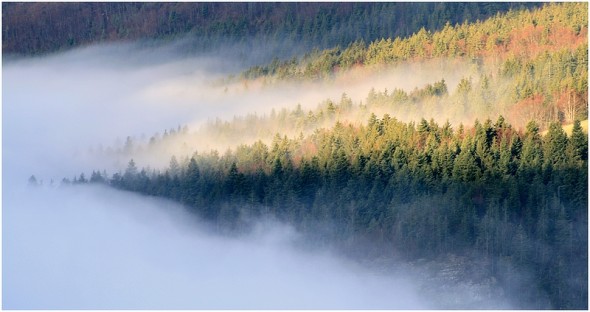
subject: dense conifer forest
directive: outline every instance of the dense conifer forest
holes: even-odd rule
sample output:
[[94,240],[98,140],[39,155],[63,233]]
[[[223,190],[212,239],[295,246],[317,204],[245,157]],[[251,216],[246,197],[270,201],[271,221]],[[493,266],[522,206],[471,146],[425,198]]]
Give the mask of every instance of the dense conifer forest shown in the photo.
[[[498,114],[503,114],[511,122],[521,128],[530,120],[536,120],[544,129],[553,121],[571,123],[576,119],[586,119],[587,114],[588,82],[588,34],[587,3],[571,3],[562,5],[552,4],[533,11],[512,11],[504,15],[499,14],[484,21],[458,25],[446,24],[440,31],[432,32],[423,28],[411,36],[375,40],[371,42],[359,41],[352,42],[345,48],[337,47],[321,51],[316,50],[299,59],[295,58],[283,61],[276,60],[265,66],[254,66],[242,73],[241,78],[248,80],[260,79],[265,85],[284,81],[301,81],[333,79],[338,73],[361,67],[370,72],[386,70],[394,71],[403,64],[430,62],[449,69],[462,64],[472,64],[476,69],[462,79],[456,91],[457,98],[450,101],[443,101],[444,107],[434,107],[439,113],[452,115],[469,116],[468,120],[484,117],[496,118]],[[416,92],[408,96],[407,91],[396,90],[388,95],[386,89],[384,94],[371,94],[366,102],[377,102],[394,106],[401,102],[403,108],[396,108],[396,112],[414,113],[411,103],[420,93]],[[446,87],[438,90],[434,87],[421,93],[441,95],[447,93]],[[427,110],[419,111],[415,120],[433,110],[431,105]],[[453,120],[456,124],[462,120]]]
[[338,45],[345,45],[356,40],[372,41],[377,39],[411,35],[423,26],[432,31],[442,28],[448,21],[452,24],[485,19],[499,12],[540,5],[536,3],[365,3],[225,3],[221,2],[177,3],[12,3],[2,3],[3,25],[10,25],[3,28],[3,52],[30,55],[50,52],[92,43],[145,39],[169,39],[188,36],[199,39],[192,43],[197,50],[209,49],[231,42],[248,44],[282,42],[289,38],[289,45],[280,53],[287,53],[297,45],[303,45],[304,50],[314,48],[326,48]]
[[[214,83],[223,92],[244,92],[288,85],[336,84],[343,79],[359,80],[403,69],[410,75],[433,68],[443,71],[466,68],[455,84],[440,78],[410,90],[392,85],[390,89],[371,89],[363,100],[353,100],[345,92],[337,99],[327,98],[314,109],[303,109],[301,103],[266,114],[253,113],[228,120],[212,119],[197,129],[179,125],[142,141],[129,135],[123,146],[93,151],[96,157],[123,157],[128,165],[112,175],[97,167],[91,174],[62,179],[61,185],[102,183],[121,190],[174,200],[224,232],[236,235],[248,231],[253,219],[274,218],[293,226],[317,246],[329,246],[355,259],[400,258],[407,262],[436,261],[458,255],[479,266],[480,271],[506,291],[520,294],[519,308],[588,309],[588,3],[517,4],[509,3],[284,3],[272,5],[260,3],[144,3],[42,4],[30,5],[4,3],[3,17],[12,27],[3,27],[3,52],[20,54],[44,53],[98,41],[176,38],[190,34],[205,46],[225,40],[246,43],[256,38],[285,38],[303,44],[304,55],[279,56]],[[163,168],[140,162],[138,156],[159,154],[169,157],[169,165]],[[203,137],[219,145],[199,149],[192,145]],[[523,272],[524,283],[514,284],[514,271]],[[39,34],[35,24],[52,25]],[[29,183],[38,184],[33,175]]]
[[529,289],[518,289],[525,297],[547,292],[554,308],[566,309],[579,307],[587,301],[587,193],[588,139],[577,120],[568,137],[558,123],[551,124],[547,133],[542,137],[536,122],[530,122],[524,132],[515,130],[501,117],[494,122],[488,120],[455,129],[449,124],[439,125],[431,120],[408,124],[386,115],[380,119],[373,115],[365,126],[337,124],[331,129],[317,130],[313,135],[293,139],[277,136],[270,147],[261,142],[238,147],[235,151],[220,155],[216,152],[195,154],[190,160],[173,158],[165,171],[142,169],[131,159],[126,170],[107,179],[98,171],[94,171],[88,180],[82,175],[72,183],[106,182],[115,187],[148,195],[171,198],[184,204],[199,215],[223,227],[239,231],[246,226],[245,219],[271,215],[308,233],[320,233],[319,239],[336,242],[345,250],[366,246],[371,256],[390,256],[399,252],[410,259],[440,257],[447,253],[484,257],[487,270],[500,279],[504,278],[500,268],[509,264],[535,273]]

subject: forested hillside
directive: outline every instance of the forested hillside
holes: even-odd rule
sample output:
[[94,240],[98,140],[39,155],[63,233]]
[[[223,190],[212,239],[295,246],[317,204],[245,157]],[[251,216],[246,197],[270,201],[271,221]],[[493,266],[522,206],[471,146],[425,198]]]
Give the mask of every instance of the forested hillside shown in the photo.
[[345,45],[307,55],[301,59],[282,63],[275,62],[263,67],[254,67],[244,73],[244,77],[251,78],[263,75],[275,75],[280,79],[314,78],[326,76],[337,71],[361,65],[374,65],[380,67],[405,61],[417,61],[428,59],[445,57],[449,58],[468,57],[481,62],[493,62],[496,66],[507,59],[515,58],[521,61],[530,61],[540,55],[564,49],[572,49],[587,41],[587,3],[567,3],[565,4],[547,4],[541,8],[532,10],[511,11],[505,14],[498,14],[482,21],[468,23],[456,24],[449,20],[439,29],[432,30],[425,27],[421,27],[408,36],[390,36],[371,41],[355,41]]
[[385,115],[381,120],[373,115],[366,126],[336,124],[335,128],[317,131],[311,136],[292,139],[277,136],[270,147],[261,142],[242,146],[221,156],[216,152],[196,153],[189,160],[173,157],[167,170],[140,169],[131,159],[126,170],[109,178],[97,171],[93,172],[89,180],[82,175],[64,183],[108,183],[115,187],[148,195],[170,198],[183,203],[201,216],[227,229],[242,230],[249,219],[269,215],[295,226],[306,233],[316,233],[320,241],[337,243],[345,250],[358,250],[363,244],[372,257],[401,254],[410,259],[440,257],[448,253],[485,258],[483,271],[498,279],[507,290],[510,286],[510,276],[505,270],[514,267],[532,274],[530,288],[517,290],[527,301],[527,308],[542,308],[545,302],[533,303],[538,293],[548,294],[553,308],[581,308],[587,303],[587,164],[587,136],[577,121],[569,138],[557,122],[551,125],[547,134],[542,137],[536,122],[530,122],[525,132],[516,131],[501,117],[495,121],[476,122],[473,126],[454,128],[449,124],[439,125],[433,121],[407,124]]
[[[466,262],[453,279],[468,279],[466,266],[477,267],[478,283],[492,289],[500,288],[513,307],[527,309],[588,309],[588,3],[276,3],[35,3],[3,3],[3,52],[26,55],[40,54],[93,43],[127,40],[191,38],[190,49],[220,51],[229,42],[263,50],[270,41],[285,49],[269,61],[228,77],[211,79],[206,88],[198,88],[188,70],[180,75],[189,77],[186,90],[173,75],[162,84],[153,83],[128,97],[135,99],[164,94],[183,96],[207,93],[190,104],[197,111],[210,98],[221,116],[196,125],[176,126],[150,136],[129,135],[122,144],[90,150],[92,157],[125,163],[110,175],[102,168],[61,181],[61,186],[101,183],[125,191],[177,201],[221,232],[239,235],[249,231],[252,219],[273,218],[290,225],[308,237],[311,244],[344,253],[359,261],[402,259],[404,264],[444,262],[459,257]],[[258,108],[244,115],[221,115],[231,105]],[[290,97],[305,92],[312,94],[300,103]],[[166,109],[174,109],[174,101],[162,101]],[[286,42],[299,44],[298,56]],[[34,175],[29,183],[38,185]]]
[[287,53],[297,46],[298,51],[314,48],[328,48],[339,44],[345,46],[350,42],[361,39],[368,42],[378,39],[409,35],[423,27],[432,31],[442,28],[448,21],[452,24],[480,20],[511,9],[539,6],[535,3],[304,3],[225,3],[221,2],[201,3],[119,3],[113,2],[97,3],[11,3],[2,3],[2,19],[3,53],[12,53],[28,55],[50,52],[93,43],[145,39],[168,39],[186,36],[197,39],[192,43],[197,50],[207,49],[228,43],[240,42],[247,45],[291,42],[281,53]]
[[[540,9],[499,14],[482,22],[454,25],[447,23],[441,31],[433,32],[422,29],[410,37],[381,39],[370,42],[356,41],[344,48],[338,47],[308,54],[300,59],[294,58],[284,61],[275,61],[265,66],[254,66],[242,74],[243,79],[252,80],[257,78],[265,84],[276,83],[283,81],[316,81],[322,79],[332,79],[352,69],[364,68],[360,75],[369,76],[373,72],[403,70],[401,65],[409,63],[431,62],[444,66],[450,62],[457,64],[472,64],[474,69],[459,83],[455,99],[443,100],[444,105],[435,108],[448,118],[446,112],[452,111],[462,116],[467,115],[470,121],[478,117],[494,118],[501,113],[512,123],[521,128],[530,120],[535,120],[545,129],[553,121],[572,123],[575,118],[586,119],[588,103],[588,34],[587,3],[549,4]],[[385,94],[370,99],[391,107],[408,100],[407,92],[395,90],[390,96],[385,89]],[[399,109],[412,111],[416,109],[403,105],[389,112],[394,113]],[[428,112],[419,110],[417,116],[422,116]]]
[[[221,150],[260,140],[268,144],[276,134],[292,136],[311,134],[315,129],[333,126],[336,122],[365,123],[372,112],[380,116],[387,113],[405,122],[434,119],[438,123],[450,122],[454,126],[473,123],[475,119],[496,119],[501,115],[517,129],[524,130],[528,121],[535,120],[543,133],[555,122],[571,126],[575,120],[586,120],[588,112],[588,76],[587,13],[587,4],[583,3],[550,4],[538,10],[517,12],[497,16],[482,22],[452,26],[448,25],[438,32],[431,33],[424,30],[405,39],[400,38],[375,41],[366,46],[358,42],[343,50],[339,48],[317,52],[283,62],[276,59],[268,65],[253,67],[238,77],[219,82],[217,93],[239,96],[258,90],[273,90],[285,86],[313,90],[326,90],[337,87],[346,91],[335,97],[325,97],[321,102],[309,103],[292,102],[291,106],[265,112],[254,112],[228,120],[218,118],[196,128],[170,129],[143,140],[130,136],[124,146],[96,149],[93,153],[96,157],[113,156],[123,159],[145,159],[140,155],[156,155],[168,150],[167,160],[172,154],[190,156],[196,144],[206,150],[211,148]],[[355,85],[374,82],[378,87],[351,95]],[[407,81],[414,81],[415,87],[408,87]],[[414,54],[402,56],[403,51]],[[458,49],[445,49],[453,45]],[[351,55],[355,55],[355,61],[350,60]]]

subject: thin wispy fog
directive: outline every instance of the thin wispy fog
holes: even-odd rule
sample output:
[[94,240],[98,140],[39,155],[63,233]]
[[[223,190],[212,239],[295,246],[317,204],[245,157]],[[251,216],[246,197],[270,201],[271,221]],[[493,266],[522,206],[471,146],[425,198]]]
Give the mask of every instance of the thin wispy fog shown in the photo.
[[[123,169],[110,160],[86,157],[87,148],[98,145],[110,146],[123,143],[126,136],[147,137],[158,131],[179,125],[198,125],[208,120],[255,112],[268,113],[272,108],[291,107],[299,103],[313,107],[326,98],[337,97],[345,91],[353,97],[364,97],[370,88],[396,84],[391,76],[383,75],[387,80],[375,84],[339,82],[307,89],[282,86],[276,88],[226,89],[220,80],[251,65],[248,61],[233,62],[213,55],[186,56],[169,47],[141,48],[128,44],[89,47],[47,57],[7,61],[3,65],[2,125],[3,141],[3,309],[306,309],[423,309],[439,307],[430,299],[438,290],[424,291],[425,281],[418,282],[414,273],[390,274],[359,266],[332,254],[315,249],[301,249],[301,236],[285,225],[261,222],[258,230],[237,239],[214,234],[176,204],[97,186],[57,187],[62,178],[105,169],[110,174]],[[443,307],[462,307],[464,303],[489,301],[493,307],[507,307],[489,298],[443,292],[454,300]],[[415,84],[430,83],[442,78],[435,75],[408,80]],[[43,187],[27,187],[27,179],[33,174]],[[460,78],[448,78],[451,85]]]
[[[192,55],[181,53],[180,44],[168,46],[142,46],[130,44],[115,44],[82,48],[48,57],[7,61],[3,65],[3,106],[6,152],[4,156],[12,165],[7,173],[35,174],[43,180],[59,179],[95,169],[105,169],[110,173],[122,169],[128,160],[118,161],[88,157],[88,149],[100,147],[122,147],[127,136],[146,141],[155,133],[182,125],[195,129],[208,120],[219,118],[228,120],[233,117],[253,113],[263,115],[284,107],[291,109],[299,103],[305,109],[312,109],[325,99],[339,99],[344,91],[356,102],[364,100],[371,88],[378,90],[400,88],[408,90],[445,78],[450,88],[454,88],[458,80],[470,73],[470,65],[448,71],[449,65],[436,63],[416,66],[398,66],[395,70],[374,74],[352,72],[328,83],[296,85],[284,84],[262,87],[253,83],[224,84],[220,82],[232,74],[237,74],[261,58],[255,50],[252,59],[245,57],[220,57],[215,53]],[[174,151],[170,151],[153,164],[141,162],[141,166],[161,166],[167,164]],[[191,142],[193,150],[211,148],[211,142],[198,146],[199,142]],[[43,166],[35,166],[41,160]]]
[[[168,49],[141,49],[128,44],[85,48],[44,58],[28,59],[3,63],[3,111],[5,162],[13,163],[7,175],[28,173],[54,178],[73,175],[89,168],[89,160],[83,158],[87,148],[98,144],[111,145],[129,135],[150,134],[160,129],[213,116],[215,107],[206,107],[201,98],[195,98],[190,101],[145,101],[144,93],[165,81],[182,77],[194,80],[194,88],[203,88],[204,81],[227,75],[230,67],[235,71],[237,65],[209,57],[189,58],[174,57],[174,52]],[[104,166],[111,165],[105,161]]]

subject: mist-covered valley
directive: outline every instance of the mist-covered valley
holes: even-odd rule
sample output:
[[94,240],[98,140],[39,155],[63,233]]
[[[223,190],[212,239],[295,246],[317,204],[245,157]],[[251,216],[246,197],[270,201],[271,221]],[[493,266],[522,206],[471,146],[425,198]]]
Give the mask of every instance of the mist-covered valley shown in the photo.
[[[288,40],[245,45],[228,40],[206,52],[195,52],[188,37],[179,40],[93,44],[49,55],[2,59],[2,171],[3,309],[581,309],[587,306],[587,126],[579,118],[587,113],[587,76],[576,76],[587,64],[579,38],[563,48],[535,54],[517,54],[411,57],[393,63],[369,63],[369,55],[378,55],[382,40],[369,45],[365,62],[346,67],[336,61],[311,78],[305,75],[330,52],[293,51],[279,57],[287,62],[277,66],[276,52],[295,42]],[[291,73],[289,77],[269,73],[269,69],[285,65]],[[557,14],[561,7],[555,6],[533,14]],[[527,12],[508,16],[529,22]],[[354,45],[339,50],[341,59]],[[253,68],[265,74],[249,78]],[[398,39],[394,47],[406,47]]]
[[[393,309],[451,307],[487,304],[498,307],[508,307],[507,302],[496,305],[488,298],[478,299],[479,294],[461,295],[458,303],[447,303],[430,289],[430,296],[424,296],[425,281],[418,281],[418,272],[356,264],[332,251],[302,240],[302,235],[285,223],[260,220],[241,237],[227,237],[175,203],[107,188],[101,185],[63,186],[61,178],[74,177],[90,168],[116,173],[128,165],[116,159],[90,157],[87,150],[97,142],[112,142],[130,133],[140,135],[179,124],[198,125],[212,118],[226,118],[246,112],[267,112],[297,103],[318,102],[329,94],[314,88],[284,98],[275,90],[228,95],[213,82],[228,73],[220,68],[228,65],[212,57],[173,58],[158,50],[138,48],[132,45],[90,47],[48,57],[3,63],[3,304],[6,309],[163,309],[270,308],[277,309],[306,308],[323,309],[374,308]],[[164,169],[171,153],[153,163],[140,163],[158,169]],[[40,187],[27,186],[27,178],[34,174]],[[332,95],[340,92],[342,87],[333,87]]]
[[58,189],[39,189],[9,188],[4,194],[4,209],[3,308],[8,309],[280,309],[429,308],[432,303],[421,295],[411,278],[392,274],[378,274],[327,252],[303,250],[297,247],[298,234],[286,225],[260,221],[251,232],[239,238],[215,235],[209,225],[200,222],[175,203],[136,195],[99,186],[84,186]]

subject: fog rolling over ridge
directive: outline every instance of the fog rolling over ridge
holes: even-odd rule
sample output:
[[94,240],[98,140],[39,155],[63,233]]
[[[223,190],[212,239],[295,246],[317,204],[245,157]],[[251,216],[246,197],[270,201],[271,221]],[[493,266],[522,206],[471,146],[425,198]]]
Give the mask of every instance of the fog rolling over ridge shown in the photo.
[[[125,168],[111,160],[84,157],[86,149],[97,144],[108,144],[131,134],[149,136],[155,131],[183,124],[198,124],[210,118],[231,116],[248,112],[268,112],[271,108],[293,105],[301,99],[308,101],[325,99],[327,94],[317,89],[286,93],[276,89],[227,94],[212,82],[243,66],[207,56],[176,58],[164,49],[139,49],[132,45],[114,45],[86,48],[48,57],[6,62],[3,68],[3,308],[10,309],[297,309],[414,309],[441,307],[420,288],[427,282],[418,280],[412,273],[401,275],[365,268],[316,249],[304,251],[298,248],[299,235],[285,225],[261,222],[262,229],[236,239],[214,235],[176,204],[97,186],[55,188],[63,177],[71,177],[95,169],[106,169],[110,174]],[[486,302],[494,307],[509,307],[498,300],[460,294],[443,307],[462,307]],[[33,174],[45,185],[41,188],[28,188],[25,181]],[[337,87],[327,92],[336,96],[342,90]]]
[[[7,150],[5,157],[19,159],[9,170],[21,170],[22,174],[35,174],[40,179],[56,181],[95,169],[106,169],[109,174],[125,168],[129,159],[114,159],[89,155],[89,149],[122,147],[128,135],[146,142],[155,133],[182,125],[195,129],[208,120],[219,118],[226,120],[251,113],[268,114],[274,109],[291,108],[299,104],[305,109],[313,109],[325,99],[339,99],[344,92],[355,101],[363,101],[371,88],[401,88],[409,90],[443,79],[447,80],[450,88],[454,88],[460,78],[470,74],[472,66],[435,64],[398,66],[393,71],[371,75],[346,75],[332,82],[300,85],[287,83],[264,87],[218,83],[233,73],[237,73],[251,64],[252,60],[233,61],[231,57],[217,57],[213,54],[187,56],[179,47],[162,45],[149,47],[132,44],[113,44],[82,48],[47,57],[6,61],[3,70],[3,98],[6,129],[16,135],[5,135]],[[181,156],[179,150],[163,150],[155,155],[135,159],[139,165],[160,168],[166,167],[172,155]],[[229,146],[203,136],[187,142],[189,153],[215,148],[222,152]],[[51,166],[31,167],[40,156]],[[236,144],[251,143],[252,139],[236,139]],[[450,66],[454,69],[451,74],[444,73]],[[67,166],[63,166],[64,157],[68,157]],[[35,158],[23,161],[22,157]]]

